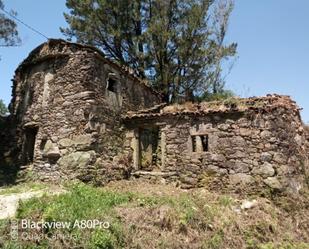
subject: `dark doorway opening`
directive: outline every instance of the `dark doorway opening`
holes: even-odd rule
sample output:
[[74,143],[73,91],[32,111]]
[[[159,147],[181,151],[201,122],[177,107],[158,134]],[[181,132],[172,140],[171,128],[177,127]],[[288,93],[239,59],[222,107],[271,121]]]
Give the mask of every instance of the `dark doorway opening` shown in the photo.
[[159,140],[159,130],[156,126],[151,128],[141,128],[139,132],[140,132],[139,150],[140,150],[140,169],[145,170],[151,171],[156,166],[157,162],[157,156]]
[[36,127],[27,127],[24,132],[24,137],[23,154],[23,162],[25,165],[33,162],[35,145],[36,136],[38,131],[38,128]]

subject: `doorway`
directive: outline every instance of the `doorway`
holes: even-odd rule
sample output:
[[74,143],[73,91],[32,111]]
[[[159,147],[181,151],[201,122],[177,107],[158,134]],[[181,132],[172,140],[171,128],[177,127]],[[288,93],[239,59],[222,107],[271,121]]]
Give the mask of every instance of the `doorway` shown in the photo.
[[150,171],[156,166],[157,162],[157,156],[159,140],[159,132],[158,128],[141,128],[139,132],[139,137],[140,163],[139,168],[142,170]]
[[35,146],[36,136],[38,132],[38,128],[36,127],[27,127],[24,132],[24,136],[23,153],[23,161],[24,165],[26,165],[32,163],[34,158],[34,152]]

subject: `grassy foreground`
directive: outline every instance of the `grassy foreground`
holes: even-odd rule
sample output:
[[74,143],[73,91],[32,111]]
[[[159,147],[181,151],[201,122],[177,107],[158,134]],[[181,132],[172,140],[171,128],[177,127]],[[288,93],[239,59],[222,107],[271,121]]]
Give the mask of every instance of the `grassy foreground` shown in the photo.
[[28,191],[37,191],[42,190],[46,188],[47,188],[47,186],[41,183],[34,182],[32,183],[24,183],[17,185],[5,187],[0,189],[0,195],[5,195],[22,193]]
[[[309,249],[309,200],[308,196],[289,197],[283,196],[270,199],[255,197],[256,205],[248,209],[240,209],[244,198],[234,195],[222,195],[209,192],[205,189],[198,189],[187,191],[170,186],[156,185],[138,182],[128,182],[124,181],[112,184],[103,188],[97,188],[79,183],[71,183],[66,185],[67,192],[53,196],[47,195],[21,202],[17,214],[16,220],[0,220],[0,248],[10,249],[21,248],[114,248],[206,248],[286,249]],[[49,226],[42,228],[22,228],[22,223],[26,221],[33,222],[44,222],[49,225],[55,222],[64,222],[67,226],[63,228],[57,228]],[[18,222],[18,236],[12,238],[12,226]]]

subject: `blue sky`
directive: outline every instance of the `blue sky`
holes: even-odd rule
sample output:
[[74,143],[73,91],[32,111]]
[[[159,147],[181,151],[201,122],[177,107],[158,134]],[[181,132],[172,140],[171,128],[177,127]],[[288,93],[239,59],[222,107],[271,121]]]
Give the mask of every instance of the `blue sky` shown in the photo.
[[[241,97],[258,96],[274,93],[289,95],[303,108],[302,117],[304,122],[309,123],[309,87],[308,65],[309,47],[309,0],[236,0],[235,8],[231,16],[227,42],[238,42],[238,58],[231,72],[227,78],[227,87],[231,89]],[[59,26],[66,26],[62,13],[66,11],[65,0],[4,0],[7,9],[17,10],[19,18],[51,38],[63,37],[59,30]],[[22,47],[0,48],[1,59],[0,64],[0,78],[1,84],[0,98],[8,104],[11,97],[11,80],[18,65],[28,55],[30,51],[43,42],[44,38],[34,33],[30,30],[19,24],[19,30],[22,41]]]

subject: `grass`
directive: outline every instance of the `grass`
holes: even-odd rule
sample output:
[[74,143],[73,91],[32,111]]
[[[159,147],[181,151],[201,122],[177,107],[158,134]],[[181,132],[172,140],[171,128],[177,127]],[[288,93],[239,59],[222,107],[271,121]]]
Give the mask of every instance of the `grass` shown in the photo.
[[286,242],[288,243],[272,243],[262,244],[257,247],[259,249],[308,249],[308,243],[304,243],[300,242],[300,243],[293,244]]
[[[287,204],[281,208],[270,201],[262,198],[258,199],[258,207],[238,213],[234,211],[234,207],[239,207],[241,203],[237,196],[224,195],[209,192],[204,189],[185,191],[167,186],[138,183],[118,182],[120,183],[102,188],[98,188],[79,183],[71,183],[66,185],[67,192],[56,196],[45,196],[21,202],[16,217],[19,222],[23,219],[48,222],[61,221],[73,224],[77,221],[94,220],[109,222],[110,228],[84,228],[70,226],[66,229],[46,228],[39,232],[45,235],[43,239],[26,241],[21,238],[14,242],[9,242],[10,224],[9,220],[0,221],[0,248],[12,249],[17,248],[108,248],[202,248],[207,249],[230,248],[263,249],[300,249],[309,248],[306,214],[306,206],[300,205],[290,217],[286,208]],[[34,236],[38,231],[34,229],[20,229],[19,234],[25,231]],[[295,226],[295,216],[303,222],[301,226]],[[280,201],[289,202],[288,198]]]
[[222,230],[220,230],[214,234],[211,238],[204,242],[203,249],[218,249],[222,248],[223,244],[223,242],[224,234]]
[[24,183],[16,185],[10,185],[3,187],[0,188],[0,195],[7,195],[21,193],[29,191],[36,191],[41,190],[48,187],[47,185],[42,183],[33,182],[31,183]]
[[[20,207],[17,212],[17,218],[20,220],[24,218],[35,220],[38,218],[48,222],[58,221],[70,223],[70,228],[63,232],[64,236],[69,238],[68,243],[76,243],[81,245],[85,248],[113,248],[121,246],[122,242],[121,228],[113,211],[113,207],[129,202],[132,198],[132,193],[118,193],[111,191],[107,191],[82,184],[74,184],[67,187],[70,192],[56,196],[44,196],[41,198],[34,198],[21,203]],[[113,226],[109,229],[84,229],[82,224],[83,220],[96,220],[104,222],[109,222]],[[44,234],[55,234],[56,229],[45,229]],[[73,226],[77,220],[82,227],[74,227]]]

